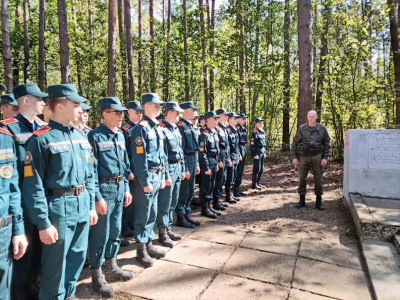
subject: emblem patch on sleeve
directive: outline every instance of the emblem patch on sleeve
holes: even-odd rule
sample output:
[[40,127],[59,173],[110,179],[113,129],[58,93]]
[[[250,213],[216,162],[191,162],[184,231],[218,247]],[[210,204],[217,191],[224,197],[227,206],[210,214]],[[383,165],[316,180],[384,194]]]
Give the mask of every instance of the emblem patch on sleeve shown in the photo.
[[5,165],[0,168],[0,176],[3,178],[8,179],[12,177],[13,169],[14,168],[10,165]]
[[142,145],[143,143],[143,138],[141,136],[137,136],[139,137],[136,137],[135,141],[137,145]]
[[24,177],[33,177],[33,172],[32,165],[28,165],[24,166]]
[[29,164],[32,160],[32,155],[30,151],[26,151],[26,152],[24,160],[25,164]]
[[200,147],[204,147],[205,146],[205,142],[204,141],[200,141],[200,145],[199,143]]

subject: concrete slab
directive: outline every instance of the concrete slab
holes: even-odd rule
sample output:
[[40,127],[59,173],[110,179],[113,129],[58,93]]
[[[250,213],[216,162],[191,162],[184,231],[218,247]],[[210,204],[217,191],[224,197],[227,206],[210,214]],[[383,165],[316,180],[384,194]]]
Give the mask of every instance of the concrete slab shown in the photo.
[[199,268],[181,264],[164,261],[157,261],[153,267],[147,269],[136,278],[123,284],[119,290],[128,293],[150,299],[163,300],[195,299],[204,289],[214,273],[214,271],[202,268]]
[[270,283],[277,283],[283,285],[290,286],[292,278],[295,261],[295,257],[270,253],[262,252],[254,250],[240,248],[237,249],[224,268],[222,272],[229,274],[264,281]]
[[327,262],[332,263],[351,268],[359,270],[362,270],[359,252],[356,245],[346,246],[336,243],[306,238],[302,240],[299,253],[299,256]]
[[400,299],[400,289],[398,288],[400,280],[400,256],[392,243],[381,241],[374,239],[364,239],[362,243],[363,254],[365,258],[367,268],[377,300],[396,300]]
[[347,300],[361,299],[365,300],[371,298],[368,288],[367,280],[363,272],[356,270],[322,262],[319,262],[302,258],[298,258],[293,283],[293,287],[313,292],[318,294],[337,298]]
[[200,240],[214,242],[223,244],[239,246],[242,241],[246,235],[248,231],[243,229],[232,227],[234,226],[209,225],[203,226],[198,227],[194,233],[190,235],[190,238]]
[[394,244],[396,248],[400,255],[400,235],[395,235],[394,240]]
[[378,198],[367,197],[363,197],[364,202],[367,206],[375,221],[385,225],[400,226],[400,201],[398,200]]
[[290,289],[279,286],[265,283],[229,275],[219,274],[205,292],[200,299],[205,300],[225,299],[246,300],[250,299],[259,300],[286,300]]
[[302,291],[295,289],[291,289],[290,291],[289,300],[328,300],[333,298],[329,298],[322,296],[310,293],[311,292]]
[[187,239],[182,241],[170,251],[169,251],[164,259],[167,260],[189,265],[201,267],[216,270],[220,269],[228,260],[232,253],[235,249],[235,247],[226,245],[222,245],[198,240]]
[[277,253],[291,255],[295,256],[299,248],[300,243],[301,239],[297,237],[278,234],[279,233],[270,233],[250,232],[242,242],[241,247],[243,247]]

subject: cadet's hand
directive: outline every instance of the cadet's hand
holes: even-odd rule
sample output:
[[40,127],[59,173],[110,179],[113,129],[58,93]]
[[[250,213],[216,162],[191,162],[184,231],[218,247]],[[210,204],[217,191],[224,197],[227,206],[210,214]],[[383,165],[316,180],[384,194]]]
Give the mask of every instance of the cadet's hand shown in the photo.
[[321,162],[321,166],[325,166],[327,164],[327,160],[326,159],[322,159]]
[[126,207],[130,205],[132,201],[132,196],[130,192],[125,192],[124,195],[124,200],[125,198],[124,205],[122,206]]
[[188,171],[185,172],[185,177],[186,179],[190,179],[190,172]]
[[90,210],[89,214],[90,218],[90,225],[93,226],[97,224],[98,218],[98,213],[97,215],[96,210]]
[[97,214],[101,215],[105,215],[107,214],[107,210],[108,210],[107,204],[104,199],[102,199],[100,200],[95,202],[96,210]]
[[145,193],[151,193],[153,190],[153,186],[150,184],[149,186],[143,187],[144,194]]
[[211,175],[211,170],[209,170],[205,172],[205,175]]
[[19,260],[25,253],[27,248],[28,242],[25,235],[17,235],[12,238],[13,250],[13,258],[17,260]]
[[232,167],[233,165],[231,160],[228,160],[228,167]]
[[[183,171],[181,174],[181,180],[185,180],[185,174]],[[190,177],[190,172],[189,175]]]
[[218,173],[219,169],[219,168],[218,165],[216,170]]
[[266,154],[264,154],[264,158],[266,158]]
[[40,230],[39,233],[41,242],[47,245],[50,245],[55,243],[58,239],[58,233],[56,228],[53,225],[48,228],[43,230]]
[[240,156],[239,159],[239,161],[242,161],[242,156]]
[[166,185],[166,180],[162,180],[160,185],[160,189],[164,189]]
[[[292,162],[294,165],[298,165],[299,163],[298,159],[296,158],[295,157],[292,161]],[[322,161],[321,162],[322,164]]]
[[172,185],[172,181],[171,178],[165,180],[165,185],[167,186],[171,186]]
[[129,180],[134,180],[134,174],[132,173],[130,173],[128,177]]
[[259,156],[257,155],[253,157],[255,158],[254,159],[258,160],[259,158]]
[[198,167],[196,167],[195,172],[196,170],[196,175],[200,174],[200,168]]
[[218,165],[219,168],[223,168],[223,163],[221,162],[219,162]]

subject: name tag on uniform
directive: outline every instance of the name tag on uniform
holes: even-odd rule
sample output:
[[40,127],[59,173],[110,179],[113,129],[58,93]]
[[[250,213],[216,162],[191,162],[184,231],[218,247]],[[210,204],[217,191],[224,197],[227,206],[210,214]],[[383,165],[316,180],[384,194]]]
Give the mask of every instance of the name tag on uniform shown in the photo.
[[193,132],[189,129],[183,131],[187,134],[191,134]]
[[112,148],[114,147],[114,143],[112,142],[99,142],[98,145],[99,149],[107,149]]

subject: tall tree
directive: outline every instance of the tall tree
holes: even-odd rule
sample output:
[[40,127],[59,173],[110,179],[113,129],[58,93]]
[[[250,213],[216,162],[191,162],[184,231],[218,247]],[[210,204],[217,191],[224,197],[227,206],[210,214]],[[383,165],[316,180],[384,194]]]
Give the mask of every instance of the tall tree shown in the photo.
[[108,96],[115,96],[116,69],[116,0],[109,0],[109,4],[108,27],[108,92],[107,90]]
[[244,76],[244,59],[245,61],[244,55],[245,57],[244,48],[244,41],[243,14],[243,0],[238,0],[237,3],[237,24],[239,32],[239,77],[238,98],[241,112],[245,112],[246,110],[244,92],[245,81]]
[[39,47],[38,68],[38,84],[40,89],[43,90],[45,89],[45,38],[44,34],[45,28],[45,0],[40,0],[39,5]]
[[396,8],[394,0],[388,0],[388,7],[390,8],[389,13],[390,29],[391,45],[391,49],[393,60],[395,80],[395,84],[396,106],[396,111],[395,124],[400,124],[400,55],[399,36],[398,23],[396,17]]
[[126,52],[127,44],[125,41],[125,34],[124,17],[123,0],[117,0],[118,2],[118,16],[119,38],[120,53],[121,59],[120,65],[121,73],[122,87],[123,95],[123,100],[126,101],[128,94],[127,72],[127,61]]
[[61,83],[70,83],[70,70],[69,53],[69,49],[68,24],[66,6],[65,0],[57,0],[58,12],[59,31],[60,47],[60,61],[61,79]]
[[30,64],[29,45],[29,36],[28,21],[29,17],[28,0],[23,0],[23,14],[24,42],[24,83],[29,82],[30,70]]
[[124,9],[125,13],[125,17],[124,19],[125,23],[126,43],[126,53],[128,73],[128,80],[129,86],[128,90],[129,94],[129,100],[131,101],[135,100],[135,92],[134,79],[133,64],[132,41],[132,32],[131,13],[130,0],[124,0],[125,5]]
[[142,15],[141,0],[138,0],[138,87],[139,93],[142,93],[142,78],[143,74],[142,69],[143,69],[142,64],[142,20]]
[[1,19],[2,37],[3,59],[4,66],[5,84],[8,93],[11,93],[13,88],[12,60],[11,55],[10,33],[8,21],[9,17],[8,12],[8,0],[2,0],[1,5]]
[[75,36],[74,41],[74,51],[73,51],[77,74],[78,84],[78,89],[79,93],[82,93],[82,83],[81,64],[81,59],[79,53],[78,46],[79,48],[78,42],[77,23],[76,12],[75,1],[73,1],[72,4],[72,9],[73,27],[73,31]]
[[200,22],[201,45],[202,53],[202,62],[203,84],[203,90],[204,96],[205,110],[208,111],[209,109],[208,85],[208,83],[207,60],[206,43],[205,22],[204,13],[203,0],[199,0]]
[[187,32],[187,0],[183,0],[183,29],[184,49],[184,62],[185,90],[185,101],[189,101],[189,79],[188,58],[188,53]]
[[165,89],[165,101],[169,101],[170,93],[169,94],[170,88],[169,90],[170,70],[170,54],[169,50],[170,48],[170,44],[171,20],[171,0],[168,0],[167,22],[167,29],[165,53],[165,60],[166,58],[165,67],[165,75],[166,81],[164,85]]
[[155,92],[156,88],[156,76],[155,71],[156,73],[155,66],[155,58],[154,29],[154,6],[153,8],[154,3],[153,0],[149,0],[149,8],[150,28],[150,42],[151,40],[150,47],[150,62],[151,66],[150,77],[150,88],[152,92]]
[[298,41],[299,63],[299,85],[297,123],[298,127],[307,120],[307,113],[312,107],[312,70],[311,47],[310,5],[311,7],[310,0],[297,0],[298,22]]
[[[22,41],[20,40],[21,24],[21,4],[20,0],[16,0],[15,3],[15,25],[13,30],[14,34],[12,32],[10,36],[14,36],[14,43],[17,45],[21,45]],[[13,50],[12,61],[14,86],[18,85],[19,84],[20,62],[20,58],[21,54],[20,54],[22,47],[15,47]]]
[[[213,59],[214,59],[215,33],[215,0],[211,0],[211,18],[210,27],[211,25],[210,32],[210,39],[209,52],[209,56]],[[214,94],[214,68],[213,64],[211,64],[209,72],[209,88],[210,106],[210,110],[214,110],[215,95]]]
[[290,0],[285,0],[285,10],[284,33],[284,62],[285,66],[284,81],[284,89],[283,93],[284,95],[283,118],[283,123],[282,130],[283,128],[282,142],[282,146],[284,151],[288,151],[290,148],[290,130],[289,126],[290,120],[290,73],[291,69],[290,64],[290,27],[291,17],[290,4]]

